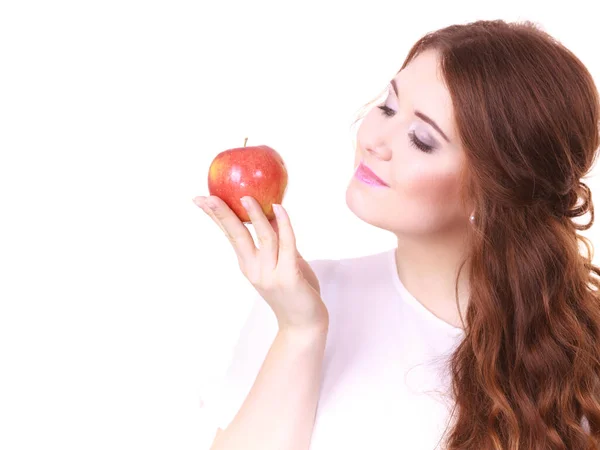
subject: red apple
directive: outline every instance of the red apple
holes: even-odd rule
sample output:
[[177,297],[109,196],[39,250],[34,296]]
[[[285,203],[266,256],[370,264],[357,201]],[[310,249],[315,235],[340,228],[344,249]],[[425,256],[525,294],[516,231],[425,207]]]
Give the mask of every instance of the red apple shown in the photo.
[[243,147],[228,149],[218,154],[213,160],[209,168],[208,181],[209,194],[217,196],[225,202],[239,218],[243,223],[252,222],[239,199],[245,196],[251,196],[257,200],[268,220],[276,219],[272,208],[273,203],[281,204],[287,187],[288,175],[284,162],[279,153],[269,146],[263,145],[246,147],[247,137]]

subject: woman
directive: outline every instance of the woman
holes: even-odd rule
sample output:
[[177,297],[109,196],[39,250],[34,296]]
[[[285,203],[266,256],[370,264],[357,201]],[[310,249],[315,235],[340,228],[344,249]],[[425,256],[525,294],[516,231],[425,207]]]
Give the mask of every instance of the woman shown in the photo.
[[[235,449],[489,449],[600,449],[600,329],[599,268],[591,264],[591,244],[576,231],[588,229],[594,221],[591,192],[581,180],[590,170],[599,145],[600,98],[592,77],[577,57],[533,24],[480,21],[471,24],[450,26],[424,36],[413,46],[399,72],[391,81],[386,101],[367,113],[358,130],[355,158],[356,176],[348,183],[347,206],[362,220],[397,235],[397,249],[354,259],[305,261],[297,251],[289,218],[282,207],[276,221],[268,222],[254,198],[248,198],[248,210],[260,242],[258,250],[246,228],[219,197],[197,198],[197,204],[222,227],[235,249],[242,271],[261,294],[241,335],[217,405],[219,430],[212,449]],[[573,220],[590,212],[589,224]],[[580,254],[580,243],[587,245],[587,254]]]

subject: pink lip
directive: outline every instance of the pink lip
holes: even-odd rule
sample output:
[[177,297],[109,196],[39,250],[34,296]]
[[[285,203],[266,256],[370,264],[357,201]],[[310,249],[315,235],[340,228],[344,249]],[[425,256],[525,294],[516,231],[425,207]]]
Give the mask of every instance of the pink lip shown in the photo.
[[389,185],[379,178],[374,172],[361,162],[357,168],[355,173],[355,177],[367,184],[374,186],[378,186],[389,187]]

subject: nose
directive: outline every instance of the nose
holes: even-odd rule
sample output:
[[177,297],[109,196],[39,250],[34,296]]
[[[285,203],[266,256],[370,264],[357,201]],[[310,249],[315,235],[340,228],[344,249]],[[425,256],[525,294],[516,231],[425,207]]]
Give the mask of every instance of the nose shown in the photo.
[[360,147],[368,158],[379,159],[379,160],[388,161],[392,158],[392,143],[397,137],[398,133],[396,129],[398,124],[395,124],[393,128],[392,125],[386,126],[382,124],[378,124],[376,129],[371,128],[360,130],[357,137]]
[[390,160],[392,152],[390,146],[381,142],[377,144],[369,146],[368,145],[364,147],[367,153],[369,153],[371,156],[381,160]]

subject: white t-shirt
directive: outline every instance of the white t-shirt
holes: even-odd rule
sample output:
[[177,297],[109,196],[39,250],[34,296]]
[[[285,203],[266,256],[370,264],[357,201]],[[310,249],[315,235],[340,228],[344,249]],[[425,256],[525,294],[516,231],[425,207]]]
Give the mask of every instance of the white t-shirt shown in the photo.
[[[443,449],[440,440],[449,422],[453,405],[447,359],[464,337],[464,331],[443,321],[427,309],[406,290],[397,275],[395,252],[393,248],[382,253],[347,259],[309,261],[320,282],[322,297],[329,311],[330,323],[323,363],[321,390],[310,450],[331,450],[355,448],[384,450],[392,449],[428,450]],[[242,330],[230,365],[221,385],[220,394],[210,409],[211,423],[216,427],[226,428],[243,403],[254,382],[278,329],[274,313],[262,298],[258,297]]]

